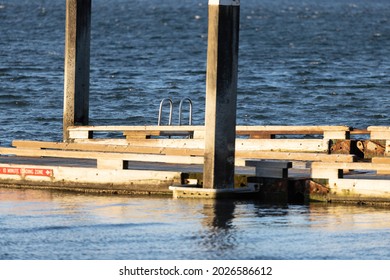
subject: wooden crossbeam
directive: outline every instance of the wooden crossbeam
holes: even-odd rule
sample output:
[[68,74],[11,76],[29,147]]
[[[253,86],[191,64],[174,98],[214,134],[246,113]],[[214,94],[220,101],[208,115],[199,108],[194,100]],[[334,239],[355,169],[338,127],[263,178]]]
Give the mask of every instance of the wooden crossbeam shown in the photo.
[[[156,149],[179,149],[204,150],[204,141],[201,139],[135,139],[127,141],[126,142],[120,139],[108,140],[92,140],[80,140],[76,143],[56,144],[49,144],[58,147],[61,145],[71,147],[75,144],[86,147],[89,145],[106,145],[107,149],[115,149],[135,151],[139,146],[138,151],[147,153],[148,149],[155,152]],[[315,152],[328,153],[329,148],[328,141],[321,139],[236,139],[236,151],[267,151],[290,152]],[[20,146],[20,142],[13,141],[13,146]],[[122,148],[118,148],[121,146],[125,146]],[[46,148],[50,148],[47,145]]]
[[[371,161],[373,162],[371,163],[380,164],[386,164],[390,166],[390,158],[388,157],[373,157]],[[377,174],[383,174],[381,175],[390,174],[390,171],[386,170],[379,170],[378,169]]]
[[[328,141],[321,139],[236,139],[235,147],[236,151],[243,151],[247,150],[256,151],[280,151],[303,152],[328,152]],[[204,149],[204,141],[201,139],[149,139],[145,141],[141,140],[129,140],[127,145],[134,146],[145,146],[160,147],[179,148],[200,149]]]
[[373,158],[372,159],[372,163],[385,164],[389,164],[390,166],[390,157],[375,157]]
[[288,178],[288,169],[293,167],[292,166],[292,162],[287,161],[265,160],[246,160],[245,163],[246,166],[253,166],[255,167],[255,171],[256,177],[265,178]]
[[[121,132],[127,139],[138,138],[148,138],[151,136],[189,136],[193,138],[204,138],[204,126],[192,126],[184,125],[182,126],[74,126],[67,128],[71,139],[75,139],[80,138],[89,139],[93,137],[93,132]],[[348,139],[351,128],[346,126],[236,126],[236,135],[247,136],[254,138],[269,139],[274,138],[275,135],[321,135],[327,139]]]
[[292,162],[287,161],[271,160],[247,160],[246,162],[246,166],[253,166],[257,168],[292,168]]
[[357,159],[354,155],[340,154],[331,154],[317,153],[295,152],[280,152],[258,151],[236,151],[236,158],[258,159],[279,160],[304,161],[308,161],[331,162],[353,162]]
[[111,160],[111,163],[117,162],[117,166],[119,166],[119,162],[128,161],[155,162],[190,164],[201,164],[204,162],[202,157],[179,155],[172,155],[146,154],[112,152],[84,151],[70,150],[56,150],[50,149],[42,150],[38,149],[4,148],[0,148],[0,154],[5,155],[27,156],[32,157],[53,157],[75,159],[98,159],[98,167],[100,162],[108,165]]
[[[177,148],[144,147],[140,146],[120,145],[111,145],[92,143],[78,143],[56,142],[35,141],[19,140],[13,140],[12,145],[20,149],[48,149],[74,151],[105,152],[124,153],[147,154],[175,155],[188,156],[203,156],[205,150],[201,149]],[[339,162],[353,162],[355,159],[355,155],[337,154],[313,153],[301,152],[278,152],[268,151],[236,150],[236,158],[272,159],[281,160],[308,161]]]
[[360,162],[342,163],[338,163],[318,162],[313,162],[312,164],[312,168],[321,168],[332,169],[353,170],[390,170],[390,165],[385,163]]
[[[154,125],[156,126],[150,125],[152,126],[72,126],[68,127],[68,131],[143,131],[153,130],[158,131],[204,131],[204,126],[189,125],[173,126],[175,125],[168,126],[160,125],[162,126]],[[347,126],[245,126],[239,125],[236,126],[237,130],[242,131],[274,131],[293,132],[295,131],[311,133],[321,133],[325,131],[349,131],[351,128]]]
[[390,140],[390,126],[370,126],[366,129],[370,132],[370,138],[374,140]]
[[343,178],[344,174],[344,170],[350,171],[352,170],[367,171],[373,171],[377,174],[390,174],[390,165],[385,163],[360,162],[346,163],[333,163],[317,162],[313,162],[311,166],[311,177],[315,178],[334,179]]
[[20,149],[49,149],[75,151],[79,150],[93,152],[91,151],[104,152],[112,152],[127,153],[146,154],[177,155],[194,156],[202,156],[204,152],[203,149],[191,149],[185,148],[144,146],[127,145],[123,145],[103,144],[98,142],[78,143],[56,142],[32,141],[18,140],[14,140],[12,143],[13,146]]

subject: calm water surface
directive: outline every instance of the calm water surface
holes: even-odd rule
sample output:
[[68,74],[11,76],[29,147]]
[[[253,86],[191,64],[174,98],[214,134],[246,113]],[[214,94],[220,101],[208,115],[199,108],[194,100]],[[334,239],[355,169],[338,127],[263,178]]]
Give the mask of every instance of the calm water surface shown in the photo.
[[[247,201],[213,203],[209,201],[175,200],[168,198],[141,198],[74,195],[52,192],[0,189],[0,259],[390,259],[390,217],[388,210],[365,207],[312,205],[308,206],[284,205],[265,205]],[[311,0],[243,0],[241,4],[241,17],[237,124],[264,125],[345,125],[362,128],[372,125],[389,125],[390,59],[390,0]],[[176,108],[181,98],[190,97],[194,104],[194,123],[203,125],[207,36],[207,0],[93,1],[91,59],[90,124],[105,125],[139,125],[156,124],[160,99],[171,97]],[[0,0],[0,144],[8,147],[14,139],[59,141],[62,137],[62,130],[65,0]],[[174,111],[174,122],[178,121],[177,110]]]
[[167,198],[158,198],[80,195],[36,190],[22,190],[0,189],[0,259],[207,259],[390,259],[390,209],[351,206],[319,205],[267,205],[251,201],[227,201],[213,202],[209,200],[178,200]]

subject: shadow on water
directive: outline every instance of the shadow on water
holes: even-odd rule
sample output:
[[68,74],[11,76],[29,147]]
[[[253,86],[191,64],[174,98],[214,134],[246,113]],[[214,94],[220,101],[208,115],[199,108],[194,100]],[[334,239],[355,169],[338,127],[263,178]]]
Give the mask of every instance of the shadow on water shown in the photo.
[[[201,222],[202,226],[202,231],[198,239],[199,244],[212,258],[227,259],[233,259],[242,258],[241,254],[245,254],[242,250],[247,242],[250,247],[249,243],[256,244],[259,240],[263,240],[262,233],[262,228],[277,226],[288,226],[289,218],[287,218],[291,213],[290,204],[265,204],[257,200],[240,200],[226,199],[228,200],[202,201],[203,205],[202,210],[203,218]],[[301,205],[295,205],[303,212],[307,213],[307,206]],[[247,232],[250,232],[250,236],[245,237]],[[231,252],[241,252],[233,254]]]

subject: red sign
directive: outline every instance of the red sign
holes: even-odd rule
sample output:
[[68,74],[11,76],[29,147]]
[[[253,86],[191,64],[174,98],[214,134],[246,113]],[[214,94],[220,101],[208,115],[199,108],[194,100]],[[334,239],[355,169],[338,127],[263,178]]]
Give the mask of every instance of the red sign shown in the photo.
[[0,174],[19,175],[21,175],[21,168],[16,168],[6,167],[2,167],[4,168],[0,168]]
[[44,176],[49,177],[53,176],[53,169],[30,168],[22,168],[4,167],[0,167],[0,174],[12,175],[37,176]]
[[[24,175],[41,176],[47,176],[49,177],[53,175],[53,170],[51,169],[47,169],[29,168],[24,168]],[[23,168],[22,171],[23,173]]]

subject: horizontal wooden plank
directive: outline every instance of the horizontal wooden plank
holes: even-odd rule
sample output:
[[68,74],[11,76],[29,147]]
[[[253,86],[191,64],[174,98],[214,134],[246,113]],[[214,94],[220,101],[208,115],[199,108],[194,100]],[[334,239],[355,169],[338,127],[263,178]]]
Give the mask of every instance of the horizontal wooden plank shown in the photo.
[[271,131],[292,132],[296,131],[312,133],[320,133],[326,131],[348,131],[352,128],[348,126],[307,126],[303,125],[295,126],[240,126],[240,125],[236,127],[236,129],[242,131]]
[[[146,153],[150,150],[153,154],[156,149],[178,149],[204,150],[204,141],[201,139],[135,139],[127,141],[119,139],[113,140],[114,139],[106,140],[96,139],[84,140],[80,139],[74,143],[65,144],[70,147],[76,144],[84,144],[84,148],[90,145],[106,145],[106,147],[111,146],[119,150],[120,145],[127,146],[120,149],[134,152],[138,148]],[[236,139],[236,151],[255,151],[292,152],[319,152],[328,153],[328,142],[321,139]],[[21,142],[14,141],[12,145],[22,147]],[[162,150],[157,153],[164,153]]]
[[349,197],[351,199],[355,198],[360,200],[366,197],[377,198],[375,199],[381,200],[385,198],[390,198],[390,179],[382,179],[368,178],[364,179],[340,178],[338,179],[333,179],[328,182],[332,185],[332,192],[335,193],[335,196],[342,196],[343,200]]
[[370,126],[366,129],[370,132],[370,138],[374,140],[390,140],[390,126]]
[[[388,157],[375,157],[371,159],[372,163],[379,164],[386,164],[390,165],[390,158]],[[377,174],[390,174],[390,170],[379,170],[378,169]]]
[[390,140],[390,131],[371,131],[370,134],[370,139],[375,140]]
[[246,160],[245,163],[246,166],[254,166],[255,168],[255,173],[257,177],[266,178],[287,178],[288,176],[288,168],[292,168],[292,162],[276,160]]
[[372,158],[372,163],[385,164],[390,164],[390,157],[376,157]]
[[[148,138],[162,136],[179,136],[193,138],[204,138],[204,134],[205,126],[199,126],[187,125],[179,126],[163,126],[72,126],[68,128],[70,139],[88,139],[97,138],[93,136],[94,132],[121,132],[128,139]],[[349,138],[349,132],[352,128],[345,126],[236,126],[236,134],[239,136],[246,136],[250,138],[263,139],[270,139],[275,138],[275,135],[320,135],[327,139],[345,139]]]
[[263,178],[274,178],[283,179],[288,178],[288,168],[256,168],[255,175],[256,177]]
[[[72,126],[68,127],[68,131],[150,131],[195,131],[204,130],[204,126],[183,125],[179,126],[163,126],[153,125],[151,126]],[[325,131],[347,131],[351,129],[350,127],[346,126],[285,126],[245,126],[239,125],[235,128],[240,131],[271,131],[294,132],[294,131],[319,133]]]
[[281,168],[279,169],[286,168],[292,168],[292,162],[285,161],[267,160],[246,160],[246,166],[253,166],[257,168]]
[[316,162],[313,162],[311,167],[313,168],[311,169],[329,169],[350,170],[383,170],[385,171],[390,170],[390,165],[388,164],[379,163],[363,162],[341,163]]
[[143,131],[139,131],[133,130],[135,131],[124,131],[123,133],[126,137],[127,140],[136,139],[145,139],[149,138],[153,136],[163,136],[170,137],[177,136],[189,138],[193,138],[194,134],[194,131],[190,131],[186,130],[182,131],[165,131],[157,130]]
[[[236,139],[235,147],[236,151],[243,151],[247,150],[256,151],[282,151],[305,152],[328,152],[328,141],[320,139]],[[164,147],[171,148],[204,149],[204,140],[200,139],[147,139],[146,141],[142,140],[129,140],[127,145],[134,146]]]
[[369,126],[368,125],[367,130],[371,132],[372,131],[390,131],[390,126]]
[[[116,145],[100,144],[95,142],[81,143],[52,142],[20,140],[14,140],[11,144],[15,147],[26,149],[52,149],[89,151],[135,153],[177,155],[196,155],[201,156],[205,153],[203,149],[192,149],[166,148],[146,147],[123,145]],[[243,158],[287,160],[306,161],[342,162],[353,162],[355,159],[355,155],[317,153],[299,152],[284,152],[262,151],[253,151],[249,150],[245,151],[236,150],[236,158]]]
[[[135,136],[139,137],[144,133],[151,136],[170,135],[183,135],[181,134],[197,135],[200,139],[204,132],[204,126],[189,126],[183,125],[185,126],[73,126],[68,128],[71,138],[86,138],[84,139],[92,138],[92,132],[110,132],[117,131],[122,133],[129,138]],[[335,138],[345,138],[345,134],[341,132],[348,132],[352,128],[345,126],[237,126],[236,131],[237,135],[245,135],[260,138],[270,138],[271,135],[320,135],[324,134],[330,136],[334,135]]]
[[186,125],[178,126],[163,126],[154,125],[150,126],[71,126],[66,129],[69,131],[99,131],[101,132],[106,131],[111,132],[116,131],[120,132],[133,131],[193,131],[204,130],[204,126],[190,126]]
[[333,162],[354,162],[356,158],[354,155],[338,154],[311,153],[307,152],[279,152],[257,151],[236,151],[236,157],[245,158],[249,158],[283,160],[306,161],[310,161]]
[[368,135],[370,132],[366,129],[359,129],[353,128],[350,132],[351,135]]
[[188,156],[180,155],[173,156],[173,155],[144,154],[128,153],[122,153],[118,152],[114,153],[107,152],[87,151],[58,150],[48,149],[49,150],[10,148],[0,148],[0,154],[5,155],[29,156],[32,157],[53,157],[85,159],[95,159],[118,160],[134,161],[153,162],[175,163],[194,164],[203,164],[203,157]]
[[205,150],[201,149],[175,148],[170,148],[147,146],[132,146],[127,144],[127,142],[123,142],[123,144],[119,145],[108,143],[107,145],[106,141],[98,140],[90,140],[85,142],[77,143],[53,142],[36,141],[14,140],[12,143],[13,146],[22,149],[57,149],[70,151],[74,150],[87,151],[114,152],[123,153],[150,154],[194,156],[198,155],[203,156]]

